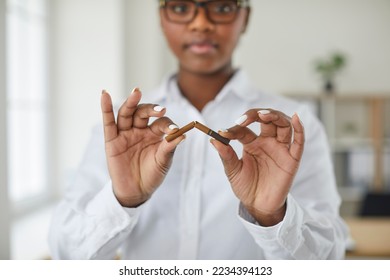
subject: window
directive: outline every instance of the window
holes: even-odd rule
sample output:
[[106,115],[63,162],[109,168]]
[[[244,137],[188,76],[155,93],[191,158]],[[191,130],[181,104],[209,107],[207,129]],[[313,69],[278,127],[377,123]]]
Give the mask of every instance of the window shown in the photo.
[[47,69],[47,19],[46,0],[7,0],[7,7],[7,109],[8,161],[8,176],[10,203],[15,205],[47,196],[48,192],[48,143],[47,139],[48,123]]

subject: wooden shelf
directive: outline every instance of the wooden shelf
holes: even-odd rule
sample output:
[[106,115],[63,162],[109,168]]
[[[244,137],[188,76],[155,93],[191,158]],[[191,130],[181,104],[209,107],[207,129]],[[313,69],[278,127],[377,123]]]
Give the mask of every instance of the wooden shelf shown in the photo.
[[362,153],[371,153],[373,158],[374,172],[372,180],[370,184],[371,191],[381,191],[385,190],[384,152],[389,151],[390,143],[390,127],[389,123],[390,117],[390,92],[339,92],[332,94],[328,94],[317,92],[288,92],[285,96],[305,102],[309,103],[323,123],[327,133],[333,154],[353,152],[360,149]]
[[353,244],[347,254],[347,258],[361,257],[365,258],[378,257],[389,259],[390,257],[390,218],[349,218],[345,220],[350,230],[350,234],[352,238]]

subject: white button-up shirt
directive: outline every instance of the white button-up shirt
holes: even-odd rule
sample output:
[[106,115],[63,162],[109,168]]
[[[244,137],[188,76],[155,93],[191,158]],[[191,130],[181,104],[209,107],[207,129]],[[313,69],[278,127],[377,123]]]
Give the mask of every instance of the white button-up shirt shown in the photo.
[[[326,135],[321,124],[304,105],[279,96],[261,92],[252,87],[244,72],[238,70],[213,101],[200,112],[189,103],[180,93],[175,76],[168,77],[159,88],[146,96],[147,101],[167,107],[167,115],[180,127],[195,120],[215,130],[232,127],[235,120],[251,108],[272,108],[290,115],[297,111],[305,127],[306,139],[305,148],[301,164],[287,199],[287,209],[283,221],[272,227],[260,227],[242,206],[234,194],[226,177],[222,163],[217,152],[209,142],[208,136],[196,130],[188,131],[186,140],[177,147],[171,168],[165,180],[148,201],[139,207],[132,209],[122,207],[115,198],[105,160],[103,131],[101,124],[94,130],[76,179],[54,214],[49,235],[49,241],[53,259],[111,259],[120,251],[122,259],[338,259],[344,257],[347,229],[339,214],[340,198],[337,192]],[[237,141],[230,141],[239,156],[242,152],[242,145]],[[256,123],[250,127],[258,133],[261,127]]]

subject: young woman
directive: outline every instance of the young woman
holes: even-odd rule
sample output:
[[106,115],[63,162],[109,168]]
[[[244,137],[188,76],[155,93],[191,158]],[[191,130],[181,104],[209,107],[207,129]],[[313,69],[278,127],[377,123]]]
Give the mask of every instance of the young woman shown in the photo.
[[[161,26],[170,48],[178,60],[178,71],[162,83],[150,96],[152,100],[145,102],[139,89],[134,89],[115,116],[110,95],[103,90],[101,101],[104,129],[95,130],[75,182],[55,214],[50,233],[50,244],[54,258],[97,259],[113,258],[120,248],[123,259],[343,259],[347,232],[338,212],[340,199],[337,193],[329,152],[323,128],[304,106],[289,100],[256,90],[250,83],[243,71],[233,67],[232,56],[240,37],[246,30],[250,13],[249,1],[231,0],[202,1],[184,0],[159,1]],[[227,145],[194,129],[169,142],[164,136],[176,133],[178,128],[197,120],[213,129],[220,129],[219,134],[232,141]]]

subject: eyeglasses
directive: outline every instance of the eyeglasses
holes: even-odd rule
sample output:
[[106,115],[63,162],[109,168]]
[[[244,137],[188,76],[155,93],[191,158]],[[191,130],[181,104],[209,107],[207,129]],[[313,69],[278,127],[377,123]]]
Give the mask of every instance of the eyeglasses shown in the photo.
[[170,21],[176,23],[185,24],[189,23],[194,20],[198,12],[199,7],[203,7],[205,11],[207,17],[210,22],[218,24],[225,24],[233,22],[235,20],[238,13],[239,9],[249,7],[249,3],[248,0],[216,0],[200,2],[192,0],[160,0],[160,8],[164,9],[166,18]]

